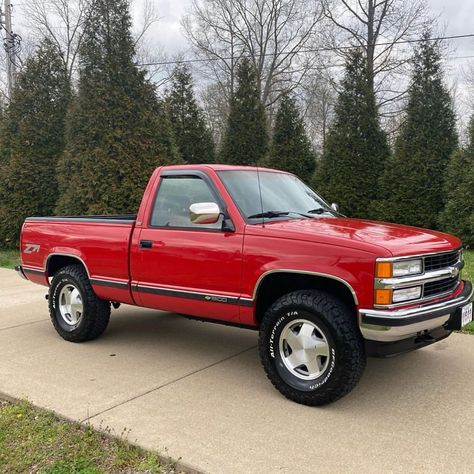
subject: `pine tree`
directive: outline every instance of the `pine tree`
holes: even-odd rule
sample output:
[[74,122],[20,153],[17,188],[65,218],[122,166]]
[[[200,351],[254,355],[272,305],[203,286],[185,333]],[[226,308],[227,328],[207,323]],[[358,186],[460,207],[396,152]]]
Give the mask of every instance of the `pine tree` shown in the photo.
[[173,72],[171,88],[166,97],[166,106],[176,142],[181,158],[187,163],[210,163],[214,162],[214,145],[211,133],[205,122],[202,111],[199,107],[194,96],[192,75],[185,65],[179,64]]
[[56,164],[64,146],[64,126],[67,105],[71,95],[67,75],[60,52],[49,40],[43,40],[35,55],[28,59],[17,79],[10,103],[5,111],[1,129],[0,206],[0,246],[12,245],[17,241],[23,220],[30,215],[52,215],[57,197]]
[[80,50],[78,91],[68,115],[65,152],[58,165],[58,179],[60,187],[60,197],[56,212],[67,213],[115,213],[136,212],[144,189],[152,171],[157,166],[178,161],[177,150],[173,140],[171,127],[162,105],[157,102],[154,89],[134,63],[135,49],[127,0],[96,0],[93,5],[94,9],[84,27],[84,35]]
[[305,181],[309,182],[315,170],[315,157],[312,151],[310,142],[307,136],[302,118],[300,116],[295,100],[285,93],[281,98],[278,110],[275,119],[272,142],[270,149],[269,159],[265,163],[274,168],[284,170],[295,174]]
[[268,137],[264,107],[260,101],[256,75],[254,68],[249,60],[245,58],[240,61],[237,72],[237,88],[231,100],[230,110],[225,133],[220,153],[220,160],[225,163],[240,165],[256,165],[266,156],[268,149]]
[[413,58],[413,73],[404,120],[395,143],[395,151],[380,182],[383,199],[377,206],[379,218],[400,223],[430,228],[437,228],[439,214],[444,205],[443,190],[449,158],[457,146],[457,138],[454,114],[450,95],[443,82],[439,45],[431,40],[426,32]]
[[360,50],[354,49],[346,63],[345,72],[335,110],[335,120],[328,134],[320,163],[313,182],[313,187],[329,201],[338,203],[342,212],[352,217],[370,217],[370,204],[378,195],[377,182],[384,168],[389,152],[386,136],[380,126],[375,97],[368,79],[366,59]]
[[446,203],[439,220],[441,229],[454,234],[458,236],[462,239],[464,244],[470,247],[474,247],[474,202],[472,195],[474,188],[474,114],[471,118],[469,126],[468,143],[466,147],[453,153],[449,160],[446,173],[446,178],[444,188],[444,194]]

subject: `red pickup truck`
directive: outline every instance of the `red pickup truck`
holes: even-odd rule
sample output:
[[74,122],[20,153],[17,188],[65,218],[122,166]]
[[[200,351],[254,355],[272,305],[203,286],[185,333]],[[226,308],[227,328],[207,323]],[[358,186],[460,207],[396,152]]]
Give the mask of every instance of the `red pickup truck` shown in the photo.
[[334,401],[346,394],[356,385],[364,370],[367,355],[387,356],[419,348],[440,340],[472,320],[472,284],[459,277],[463,262],[461,242],[454,236],[430,230],[344,217],[296,177],[285,172],[261,168],[215,165],[163,166],[155,170],[146,189],[137,215],[58,217],[27,217],[21,232],[21,265],[16,269],[24,278],[49,287],[49,307],[52,323],[59,334],[68,341],[79,342],[99,337],[107,327],[112,307],[121,303],[174,312],[202,319],[258,329],[260,357],[269,379],[282,394],[298,403],[320,405]]

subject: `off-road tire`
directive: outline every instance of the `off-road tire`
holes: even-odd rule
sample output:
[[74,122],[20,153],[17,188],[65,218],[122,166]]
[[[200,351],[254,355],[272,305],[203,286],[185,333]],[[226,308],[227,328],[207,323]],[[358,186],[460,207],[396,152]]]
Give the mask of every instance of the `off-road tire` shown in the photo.
[[[270,381],[285,397],[298,403],[315,406],[331,403],[349,393],[360,380],[366,364],[366,359],[364,342],[356,323],[356,315],[346,305],[330,294],[317,290],[300,290],[289,293],[278,299],[266,312],[261,323],[259,337],[259,351],[262,364]],[[292,320],[296,321],[303,319],[316,324],[326,338],[330,350],[327,367],[321,375],[312,380],[301,380],[287,368],[280,350],[279,341],[283,330]]]
[[[84,268],[79,265],[71,265],[61,268],[54,276],[51,283],[49,293],[49,309],[51,320],[57,332],[63,339],[73,342],[82,342],[94,339],[100,336],[105,330],[109,322],[111,311],[110,302],[99,299],[94,292],[91,285],[87,274]],[[64,321],[60,312],[58,299],[61,289],[67,285],[73,285],[79,292],[82,300],[83,310],[82,317],[76,326],[68,326]]]

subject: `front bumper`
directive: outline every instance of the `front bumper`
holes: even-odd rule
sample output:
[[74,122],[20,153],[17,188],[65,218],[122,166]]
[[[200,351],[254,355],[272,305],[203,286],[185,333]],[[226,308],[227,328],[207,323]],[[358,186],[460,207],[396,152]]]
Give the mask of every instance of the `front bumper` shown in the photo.
[[360,328],[363,336],[366,340],[390,343],[412,338],[416,339],[438,328],[442,328],[449,332],[460,328],[460,308],[471,301],[474,292],[472,284],[468,281],[464,281],[464,287],[461,293],[454,298],[440,302],[414,308],[395,310],[362,309],[359,311],[360,317]]

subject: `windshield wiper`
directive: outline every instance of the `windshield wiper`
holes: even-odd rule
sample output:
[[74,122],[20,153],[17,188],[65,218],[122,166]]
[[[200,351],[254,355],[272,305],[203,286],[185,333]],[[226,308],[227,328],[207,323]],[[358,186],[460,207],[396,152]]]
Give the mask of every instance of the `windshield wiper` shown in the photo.
[[275,211],[269,210],[271,211],[266,211],[248,216],[246,217],[250,219],[255,218],[274,218],[288,215],[290,211]]
[[319,208],[312,209],[308,211],[307,212],[307,213],[312,214],[322,214],[328,212],[329,212],[329,210],[325,208],[321,207]]
[[296,215],[308,218],[312,218],[314,216],[309,215],[306,213],[302,213],[294,211],[276,211],[271,210],[260,213],[251,215],[247,217],[248,219],[257,218],[274,218],[286,216],[290,214],[296,214]]

